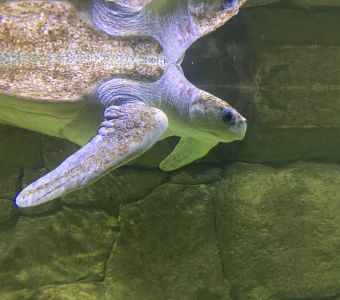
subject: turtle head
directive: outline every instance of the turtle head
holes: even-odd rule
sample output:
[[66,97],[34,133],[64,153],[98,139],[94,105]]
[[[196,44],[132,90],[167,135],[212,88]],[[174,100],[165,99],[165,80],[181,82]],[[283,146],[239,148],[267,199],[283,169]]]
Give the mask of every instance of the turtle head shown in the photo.
[[247,0],[189,0],[189,12],[193,19],[196,25],[198,32],[199,36],[202,36],[208,33],[213,31],[222,25],[235,15],[237,14],[240,7]]
[[226,102],[206,92],[200,90],[191,103],[189,114],[192,125],[198,130],[204,133],[207,138],[219,141],[220,142],[230,142],[236,140],[243,140],[247,128],[246,119]]

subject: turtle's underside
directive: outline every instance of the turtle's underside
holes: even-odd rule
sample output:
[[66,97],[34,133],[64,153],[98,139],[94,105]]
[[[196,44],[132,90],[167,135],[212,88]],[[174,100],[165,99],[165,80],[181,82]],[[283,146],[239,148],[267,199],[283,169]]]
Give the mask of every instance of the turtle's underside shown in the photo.
[[[180,136],[181,140],[174,150],[159,166],[164,170],[174,170],[203,156],[218,143],[242,139],[246,130],[246,120],[227,103],[197,88],[186,80],[180,66],[185,51],[195,40],[222,25],[236,13],[245,0],[222,1],[218,0],[118,0],[114,1],[96,0],[86,2],[88,14],[79,12],[69,3],[61,1],[7,1],[0,6],[0,93],[8,96],[0,96],[0,121],[6,123],[69,139],[84,146],[55,169],[27,187],[16,198],[16,204],[23,207],[37,205],[56,198],[95,181],[109,171],[140,155],[159,140],[172,135]],[[103,112],[104,118],[97,133],[87,144],[99,117]]]
[[114,37],[97,30],[89,23],[79,17],[79,13],[69,4],[63,2],[41,1],[23,1],[18,2],[12,2],[1,8],[2,22],[0,29],[0,92],[8,94],[29,98],[64,101],[80,98],[102,80],[113,76],[148,80],[160,77],[167,61],[162,51],[161,45],[151,38],[143,36],[132,37]]

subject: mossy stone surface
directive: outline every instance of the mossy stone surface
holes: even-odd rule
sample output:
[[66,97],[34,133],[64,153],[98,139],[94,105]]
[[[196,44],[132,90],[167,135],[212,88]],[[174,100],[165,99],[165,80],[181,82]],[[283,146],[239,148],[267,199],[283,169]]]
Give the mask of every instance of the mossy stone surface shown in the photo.
[[74,284],[57,285],[47,286],[38,290],[32,295],[32,299],[43,300],[47,299],[58,300],[74,300],[78,299],[85,300],[104,300],[105,296],[104,292],[103,285],[99,283],[95,284],[89,283],[78,283]]
[[4,292],[0,291],[0,296],[2,300],[48,300],[75,300],[79,299],[90,300],[104,300],[105,296],[104,292],[103,285],[99,283],[76,283],[74,284],[66,284],[48,285],[44,287],[37,289],[21,289],[14,291],[10,291]]
[[78,210],[72,210],[66,208],[52,215],[36,217],[22,216],[17,223],[0,234],[0,273],[1,289],[38,288],[42,286],[53,284],[70,283],[81,281],[100,281],[104,276],[105,262],[110,252],[113,238],[112,231],[105,223],[106,215],[102,212]]
[[148,196],[136,203],[130,204],[123,207],[120,214],[121,232],[113,248],[107,267],[106,280],[109,298],[118,300],[131,299],[142,299],[146,300],[161,299],[205,299],[201,296],[205,294],[208,299],[223,300],[230,299],[228,295],[228,283],[224,277],[222,269],[218,243],[216,239],[213,195],[216,191],[213,186],[203,185],[184,185],[168,183],[160,186]]
[[6,199],[0,199],[0,225],[6,223],[10,221],[14,218],[19,215],[19,212],[17,208],[14,204],[12,200]]
[[337,275],[340,271],[340,259],[339,255],[340,239],[340,225],[337,220],[340,212],[340,165],[324,164],[296,163],[283,168],[274,168],[260,165],[236,164],[228,166],[225,178],[220,185],[217,203],[217,232],[220,242],[224,268],[228,276],[231,286],[231,292],[235,299],[325,299],[335,297],[340,294],[340,279]]
[[193,165],[189,168],[183,168],[171,173],[171,182],[174,183],[189,185],[210,184],[219,181],[223,176],[223,169],[215,166],[217,165],[205,164],[199,165]]

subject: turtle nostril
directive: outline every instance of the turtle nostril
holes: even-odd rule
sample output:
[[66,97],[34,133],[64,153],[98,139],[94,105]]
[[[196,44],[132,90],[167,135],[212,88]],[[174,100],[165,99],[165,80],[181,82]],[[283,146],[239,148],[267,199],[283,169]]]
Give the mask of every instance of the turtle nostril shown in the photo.
[[239,126],[245,124],[243,125],[247,125],[247,120],[243,117],[240,118],[238,124],[239,122]]
[[246,130],[247,126],[247,120],[244,118],[243,118],[239,121],[238,126],[240,128],[242,128],[242,130]]

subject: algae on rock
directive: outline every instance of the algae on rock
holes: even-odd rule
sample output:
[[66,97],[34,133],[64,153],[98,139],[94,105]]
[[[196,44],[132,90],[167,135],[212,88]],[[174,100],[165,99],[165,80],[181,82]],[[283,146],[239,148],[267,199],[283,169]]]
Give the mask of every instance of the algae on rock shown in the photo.
[[[227,167],[225,177],[221,182],[218,190],[219,194],[217,198],[217,225],[224,267],[227,272],[235,299],[267,299],[265,295],[271,295],[272,299],[324,299],[334,297],[340,294],[340,277],[336,275],[340,273],[340,258],[339,254],[340,240],[340,225],[339,221],[340,207],[340,166],[336,164],[297,163],[281,168],[274,168],[261,165],[238,164]],[[253,298],[249,295],[260,292],[264,295]]]

